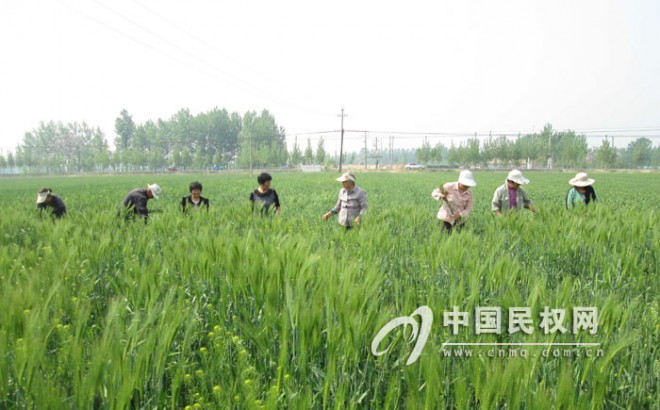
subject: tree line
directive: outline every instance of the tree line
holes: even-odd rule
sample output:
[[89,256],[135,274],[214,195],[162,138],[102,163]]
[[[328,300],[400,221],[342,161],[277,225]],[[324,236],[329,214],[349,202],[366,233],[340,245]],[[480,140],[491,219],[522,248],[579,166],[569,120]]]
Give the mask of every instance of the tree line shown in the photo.
[[[296,140],[291,150],[287,149],[285,130],[266,109],[259,113],[252,111],[242,115],[216,108],[193,116],[188,109],[182,109],[168,119],[149,120],[137,125],[127,110],[122,110],[115,121],[114,149],[110,149],[106,136],[99,128],[82,123],[41,122],[38,127],[26,133],[15,154],[0,155],[0,169],[17,167],[29,173],[114,172],[157,172],[169,169],[186,170],[200,170],[234,168],[263,168],[293,166],[301,164],[320,164],[329,168],[336,167],[339,161],[336,153],[332,155],[326,151],[323,137],[313,146],[309,138],[305,147]],[[547,123],[541,132],[517,136],[513,139],[506,136],[491,136],[484,141],[474,137],[458,145],[445,146],[441,143],[432,146],[427,138],[418,149],[397,149],[387,152],[378,149],[378,143],[371,149],[345,153],[342,161],[346,164],[369,164],[384,165],[414,162],[430,165],[463,166],[529,166],[543,169],[551,161],[554,168],[635,168],[660,166],[660,146],[655,148],[649,138],[638,138],[625,148],[614,148],[606,138],[599,147],[588,149],[585,135],[579,135],[572,131],[556,131]]]
[[217,108],[194,116],[187,108],[181,110],[168,119],[150,120],[138,125],[126,110],[122,110],[115,122],[115,149],[111,150],[105,136],[98,127],[91,127],[86,124],[53,122],[42,123],[35,129],[25,133],[22,143],[17,147],[15,156],[4,158],[5,166],[18,166],[29,172],[106,172],[160,171],[173,168],[188,169],[202,169],[226,167],[230,164],[237,167],[265,167],[286,165],[288,156],[284,128],[278,125],[274,117],[265,109],[261,113],[247,112],[243,116]]
[[490,137],[483,143],[477,138],[471,138],[457,146],[452,144],[449,148],[440,143],[433,146],[426,140],[416,152],[417,160],[424,165],[443,164],[454,166],[516,166],[528,165],[533,168],[544,168],[551,164],[556,168],[640,168],[660,166],[660,146],[654,147],[650,139],[643,137],[638,138],[631,142],[624,148],[616,148],[605,138],[599,147],[589,149],[584,135],[579,135],[572,131],[554,131],[551,124],[546,124],[540,133],[520,135],[513,139],[503,136]]

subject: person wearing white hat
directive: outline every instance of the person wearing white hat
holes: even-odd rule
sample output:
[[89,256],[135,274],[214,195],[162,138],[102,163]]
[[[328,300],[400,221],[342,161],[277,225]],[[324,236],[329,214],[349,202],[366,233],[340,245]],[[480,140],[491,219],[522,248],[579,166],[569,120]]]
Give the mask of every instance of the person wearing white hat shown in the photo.
[[444,201],[437,214],[437,218],[442,224],[442,229],[451,233],[453,226],[460,230],[464,224],[473,207],[473,193],[469,188],[477,185],[472,173],[470,170],[462,170],[459,175],[458,181],[446,183],[440,187],[436,188],[431,194],[434,199]]
[[41,211],[47,208],[51,208],[51,216],[55,217],[59,219],[63,217],[67,212],[65,204],[62,198],[57,195],[52,193],[52,189],[48,188],[41,188],[38,192],[37,196],[36,201],[37,208]]
[[147,189],[139,188],[135,188],[128,193],[123,200],[119,208],[119,215],[125,215],[126,220],[139,216],[145,219],[145,224],[147,220],[149,213],[147,206],[148,200],[153,198],[157,199],[161,192],[161,188],[156,184],[148,184]]
[[497,188],[493,196],[491,207],[497,216],[510,210],[520,210],[525,207],[536,214],[537,210],[521,186],[529,183],[529,180],[523,177],[521,171],[515,169],[510,171],[506,179],[505,184]]
[[596,202],[596,194],[592,186],[595,182],[595,180],[588,177],[587,173],[580,172],[568,182],[572,186],[567,193],[566,198],[566,208],[570,209],[580,204],[588,205],[591,201]]
[[334,207],[322,216],[322,220],[325,221],[331,216],[337,214],[339,215],[338,220],[339,224],[349,229],[354,225],[360,225],[368,207],[367,202],[367,196],[366,192],[356,185],[356,176],[347,172],[335,180],[342,182],[342,187],[339,192],[338,199]]

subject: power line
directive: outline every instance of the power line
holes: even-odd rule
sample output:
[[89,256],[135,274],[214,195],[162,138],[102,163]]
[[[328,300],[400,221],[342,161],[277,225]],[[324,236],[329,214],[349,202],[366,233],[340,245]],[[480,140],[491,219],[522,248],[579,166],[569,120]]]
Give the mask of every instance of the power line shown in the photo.
[[[233,58],[211,43],[180,26],[171,20],[161,15],[138,0],[133,0],[134,3],[140,6],[148,12],[188,36],[209,49],[229,60],[243,67],[251,70],[256,73],[258,72],[252,67],[238,60]],[[274,80],[261,72],[257,73],[269,82]]]
[[328,133],[332,133],[339,132],[342,130],[331,130],[327,131],[308,132],[304,133],[292,133],[290,132],[285,134],[286,137],[291,136],[308,135],[323,134]]
[[[130,18],[119,12],[109,7],[97,0],[91,0],[96,4],[125,20],[136,27],[162,41],[166,44],[183,53],[196,60],[202,64],[213,70],[249,87],[250,85],[245,81],[223,70],[208,62],[204,59],[173,43],[159,34],[149,29],[134,21]],[[246,88],[247,89],[244,90],[255,92]]]
[[616,129],[591,129],[573,130],[577,133],[584,133],[582,134],[591,133],[604,132],[608,133],[612,133],[629,132],[627,133],[639,132],[660,131],[660,127],[653,127],[651,128],[638,128]]
[[69,9],[82,16],[126,38],[149,49],[157,52],[163,55],[168,58],[173,60],[185,66],[192,67],[186,62],[173,56],[170,54],[142,41],[119,30],[109,25],[74,8],[69,5],[66,5]]
[[[214,72],[218,73],[234,81],[238,87],[256,96],[261,96],[273,102],[288,106],[302,112],[311,113],[324,116],[328,116],[332,114],[314,110],[274,95],[263,89],[254,86],[241,78],[221,69],[195,54],[175,44],[159,34],[135,21],[118,11],[104,4],[97,0],[92,0],[95,4],[127,21],[134,26],[163,42],[178,51],[194,59]],[[92,21],[141,45],[158,52],[178,62],[187,67],[199,69],[199,67],[194,67],[168,53],[156,48],[109,25],[75,9],[68,7],[73,10]],[[200,70],[216,80],[221,81],[220,78],[204,70]],[[155,15],[165,21],[169,21],[152,12]],[[178,28],[176,24],[169,22],[173,25]]]
[[[431,131],[427,132],[411,131],[385,131],[375,130],[353,129],[347,129],[346,132],[362,133],[367,132],[373,134],[390,134],[416,136],[439,136],[462,137],[474,137],[511,136],[540,134],[542,132],[530,130],[508,131],[487,131],[467,132],[463,131],[455,132],[443,132]],[[601,133],[628,133],[660,131],[660,127],[655,128],[639,128],[617,129],[603,129],[576,130],[554,131],[552,132],[560,132],[573,131],[578,135],[582,134]]]

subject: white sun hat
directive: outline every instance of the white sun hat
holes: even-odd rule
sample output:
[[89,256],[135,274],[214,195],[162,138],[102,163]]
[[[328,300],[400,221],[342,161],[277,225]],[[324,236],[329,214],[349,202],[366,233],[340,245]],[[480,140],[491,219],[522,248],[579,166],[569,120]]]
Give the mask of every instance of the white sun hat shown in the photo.
[[343,174],[335,180],[342,182],[349,181],[355,182],[356,181],[356,177],[351,173],[347,173],[349,172]]
[[37,195],[36,204],[41,204],[45,202],[48,196],[51,192],[50,190],[46,189],[41,189]]
[[584,187],[592,185],[595,181],[594,179],[588,178],[587,173],[581,172],[577,173],[575,177],[570,180],[569,179],[569,184],[573,186],[580,187]]
[[161,192],[161,189],[159,185],[155,184],[149,184],[147,188],[150,190],[154,198],[157,199]]
[[475,180],[474,181],[473,173],[469,170],[462,170],[459,175],[459,177],[458,182],[463,185],[468,187],[472,187],[477,186],[477,184]]
[[507,177],[507,179],[516,183],[520,185],[525,185],[529,183],[530,182],[528,179],[524,178],[520,170],[515,169],[511,171],[510,171]]

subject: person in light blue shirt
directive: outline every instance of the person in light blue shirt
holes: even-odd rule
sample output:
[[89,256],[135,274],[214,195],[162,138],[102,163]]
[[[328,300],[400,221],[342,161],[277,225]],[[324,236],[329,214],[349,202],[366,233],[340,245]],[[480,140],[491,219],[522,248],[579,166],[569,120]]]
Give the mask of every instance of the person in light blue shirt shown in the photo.
[[592,186],[595,182],[595,180],[588,177],[587,173],[581,172],[569,181],[569,184],[572,185],[571,189],[567,192],[565,204],[567,209],[571,209],[582,204],[586,205],[597,200],[596,194]]

